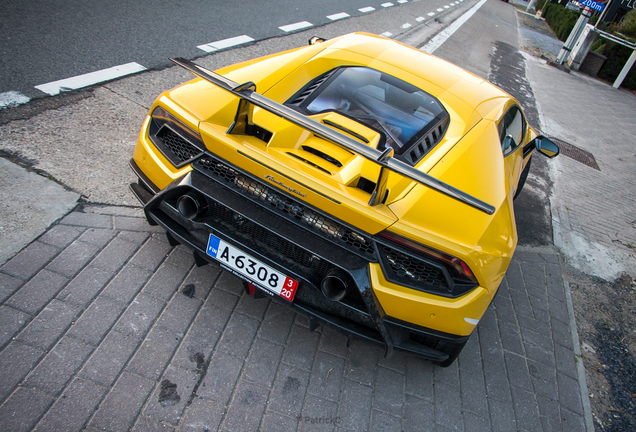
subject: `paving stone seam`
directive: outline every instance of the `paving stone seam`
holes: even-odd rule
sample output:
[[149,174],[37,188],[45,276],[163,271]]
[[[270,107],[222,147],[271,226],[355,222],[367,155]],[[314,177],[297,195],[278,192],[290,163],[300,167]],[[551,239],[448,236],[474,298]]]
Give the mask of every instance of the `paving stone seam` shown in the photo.
[[[102,432],[105,430],[99,429],[91,425],[96,415],[98,414],[99,410],[107,397],[111,392],[119,380],[121,376],[124,371],[129,374],[134,375],[144,380],[150,381],[149,379],[141,375],[129,370],[123,369],[120,373],[117,378],[113,383],[104,394],[96,405],[97,409],[92,413],[86,421],[84,425],[85,429],[91,429],[97,432]],[[131,430],[137,419],[142,412],[150,398],[140,407],[135,416],[128,430]],[[86,380],[93,382],[93,381],[82,378]],[[152,391],[149,393],[152,394]]]
[[[104,384],[94,381],[88,378],[76,376],[94,352],[95,348],[83,341],[65,335],[60,337],[54,346],[46,352],[45,356],[36,364],[22,380],[20,384],[15,388],[20,387],[32,389],[56,399],[62,395],[72,381],[76,378],[91,382],[102,387],[108,388],[108,386],[104,386]],[[46,357],[64,337],[87,346],[93,351],[87,356],[85,362],[78,366],[76,371],[63,385],[57,396],[47,393],[41,389],[38,389],[36,386],[24,384],[33,373],[39,365]]]
[[27,247],[39,241],[36,239],[24,248],[14,255],[1,266],[0,267],[0,273],[2,273],[13,278],[16,278],[24,283],[18,287],[14,293],[18,291],[22,286],[32,279],[40,272],[45,269],[48,264],[63,252],[67,248],[60,248],[56,246],[40,242],[40,243],[45,244],[58,250],[58,252],[43,265],[37,269],[33,275],[25,279],[19,276],[10,274],[3,270],[6,265],[21,253],[27,249]]
[[[105,333],[103,338],[100,340],[96,346],[94,346],[87,342],[72,336],[73,335],[66,335],[66,331],[73,326],[75,322],[80,319],[83,314],[93,303],[100,296],[102,292],[105,288],[114,278],[121,270],[125,264],[124,264],[118,268],[118,270],[114,271],[111,276],[98,292],[87,305],[85,308],[81,308],[82,312],[71,324],[67,326],[61,334],[56,343],[64,336],[74,340],[80,343],[85,344],[93,348],[93,351],[79,367],[79,371],[87,363],[100,345],[104,338],[113,331],[121,334],[128,337],[129,336],[114,329],[113,328],[126,310],[126,308],[124,308]],[[87,377],[80,377],[75,374],[70,379],[66,384],[65,382],[64,390],[66,389],[68,384],[75,378],[82,379],[93,383],[100,386],[105,387],[109,389],[109,391],[105,392],[100,401],[98,406],[102,403],[124,371],[138,375],[131,371],[126,368],[130,362],[141,345],[140,343],[135,350],[128,358],[126,362],[121,369],[114,380],[112,386],[108,387]],[[69,278],[68,282],[56,293],[56,297],[82,270],[91,264],[92,260],[86,263],[83,267],[74,274],[72,278]],[[46,357],[46,353],[52,351],[48,349],[42,357],[33,367],[29,373],[20,381],[23,382],[30,374],[41,362]],[[0,405],[14,393],[17,388],[22,387],[19,383],[14,389],[10,392],[5,400],[0,401]],[[116,238],[118,238],[118,235],[115,235],[108,243],[100,249],[103,250]],[[142,245],[149,241],[150,237],[135,249],[135,253],[140,249]],[[41,351],[40,349],[22,341],[19,342],[22,344],[37,349]],[[95,413],[87,420],[86,424],[90,423],[95,414]],[[168,363],[162,372],[162,376],[165,370],[170,363],[169,361]],[[138,292],[147,284],[148,280],[141,287]],[[178,348],[178,345],[173,353],[172,359]],[[120,304],[123,304],[115,299],[111,299],[115,301]],[[58,301],[68,304],[68,303],[58,299]],[[30,281],[37,273],[29,279]],[[183,279],[179,284],[180,286],[183,282]],[[41,415],[44,416],[48,410]],[[92,259],[96,259],[94,254]],[[110,297],[105,295],[105,297],[110,299]],[[27,280],[22,286],[28,282]],[[15,334],[19,336],[19,332]],[[19,287],[16,292],[21,288]],[[190,321],[188,328],[191,324]],[[20,332],[25,328],[23,327]],[[87,227],[88,230],[91,227]],[[53,257],[49,262],[53,260]],[[163,262],[167,258],[164,258]],[[162,310],[165,309],[165,305]],[[39,273],[42,269],[37,272]],[[2,351],[4,348],[2,346]],[[39,421],[41,418],[37,420]],[[66,248],[62,249],[65,250]],[[46,266],[42,267],[45,268]]]
[[[183,413],[185,413],[194,400],[197,396],[197,392],[200,385],[203,381],[207,373],[210,363],[212,359],[212,355],[210,355],[208,360],[207,360],[204,368],[199,372],[198,367],[196,371],[199,375],[199,378],[192,391],[189,397],[188,401],[184,407]],[[197,312],[193,317],[189,325],[190,328],[201,311],[212,290],[210,289],[203,300]],[[219,272],[216,277],[211,286],[214,287],[219,280],[223,272]],[[215,350],[220,340],[220,336],[213,345],[211,352]],[[188,276],[192,273],[193,269],[191,269]]]
[[52,400],[53,401],[50,406],[49,409],[46,410],[38,416],[36,421],[32,424],[36,425],[39,423],[46,414],[50,408],[55,402],[57,399],[37,389],[19,385],[16,388],[11,394],[12,394],[19,388],[27,388],[35,393],[38,393]]
[[[156,391],[158,386],[160,386],[167,369],[171,366],[187,371],[189,371],[178,365],[173,365],[174,358],[184,340],[186,334],[201,312],[205,303],[221,278],[223,271],[217,274],[215,281],[212,284],[212,288],[207,293],[205,297],[199,306],[199,310],[194,314],[178,344],[174,349],[169,359],[164,366],[156,383],[150,393],[152,396]],[[205,368],[203,373],[199,373],[200,377],[188,398],[188,401],[181,412],[180,420],[182,419],[195,398],[199,398],[217,404],[213,401],[198,395],[196,393],[200,385],[203,381],[213,357],[213,353],[217,350],[221,337],[219,337],[215,342],[211,349],[211,353],[209,358],[206,362]],[[163,421],[152,416],[152,414],[143,414],[152,402],[151,397],[150,396],[142,406],[133,423],[136,423],[140,415],[144,415],[162,423]],[[181,293],[179,289],[184,282],[194,269],[194,265],[178,284],[175,292],[166,305],[177,295]],[[229,322],[229,317],[222,329],[218,333],[223,334]],[[227,413],[227,407],[225,407],[221,422],[218,424],[221,425]],[[161,314],[159,314],[152,326],[148,329],[148,333],[154,327]],[[234,312],[238,304],[237,300],[231,312],[228,316],[231,316]],[[129,357],[129,363],[136,353],[136,351]],[[237,383],[233,389],[232,397],[238,384],[238,378]],[[164,264],[166,257],[159,266]],[[243,364],[243,369],[246,367]],[[232,354],[226,353],[233,356]]]
[[12,310],[21,313],[23,313],[29,316],[29,319],[25,321],[23,325],[19,329],[15,331],[14,335],[10,338],[2,345],[0,345],[0,353],[13,341],[17,341],[16,337],[34,320],[37,315],[34,316],[20,310],[9,305],[2,304],[1,306]]
[[[266,405],[263,413],[269,412],[269,400],[271,396],[271,393],[274,389],[274,384],[280,376],[282,372],[281,365],[285,365],[293,369],[304,370],[295,366],[295,365],[284,362],[284,348],[277,366],[274,380],[271,389],[255,383],[253,383],[266,389],[268,393]],[[307,394],[309,394],[309,380],[300,404],[302,408],[301,409],[301,415],[306,402]],[[292,323],[284,345],[285,349],[289,344],[293,334],[292,329],[296,323]],[[237,380],[237,382],[243,379],[248,382],[252,382],[248,379],[243,377],[247,367],[247,363],[244,363],[243,368]],[[314,365],[316,356],[319,350],[319,342],[313,356],[309,372],[310,375]],[[263,415],[259,424],[259,431],[262,427],[265,420],[265,415]],[[272,409],[271,412],[290,418],[290,416],[278,412]],[[224,424],[226,413],[227,415],[227,409],[223,419],[223,421],[219,424]],[[258,329],[257,328],[255,339],[258,338]],[[234,391],[230,400],[232,401],[234,397]],[[296,427],[296,431],[300,426],[299,422]],[[262,325],[262,320],[259,326],[259,330]],[[237,384],[234,390],[236,390],[239,384]],[[313,331],[316,332],[321,329],[317,329]],[[342,390],[338,391],[340,395]],[[297,420],[297,417],[292,419]],[[274,303],[271,301],[270,305]],[[297,321],[297,317],[296,319],[293,321]]]
[[[7,393],[6,397],[0,399],[0,407],[14,394],[17,389],[21,387],[20,383],[30,374],[30,370],[17,384],[11,387],[11,391]],[[46,355],[46,352],[38,348],[32,347],[31,345],[24,343],[20,341],[11,341],[13,343],[26,346],[34,349],[41,352],[41,357],[34,365],[35,368]]]

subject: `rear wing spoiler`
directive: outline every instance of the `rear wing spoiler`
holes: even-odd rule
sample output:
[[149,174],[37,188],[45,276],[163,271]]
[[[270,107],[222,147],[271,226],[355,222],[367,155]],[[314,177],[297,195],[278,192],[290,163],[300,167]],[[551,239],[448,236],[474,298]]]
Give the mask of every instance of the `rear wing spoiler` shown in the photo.
[[[249,109],[248,103],[266,110],[310,131],[323,138],[343,147],[380,165],[381,169],[376,187],[371,196],[370,205],[378,205],[384,197],[388,175],[388,171],[392,171],[462,202],[490,215],[494,213],[495,209],[492,205],[488,204],[401,161],[393,157],[393,149],[389,147],[383,152],[369,146],[288,107],[272,100],[256,92],[256,85],[252,82],[239,84],[221,75],[217,74],[183,58],[170,59],[171,61],[192,73],[229,92],[240,98],[236,120],[229,130],[230,134],[243,120],[239,117],[248,116]],[[246,117],[245,122],[250,120]]]

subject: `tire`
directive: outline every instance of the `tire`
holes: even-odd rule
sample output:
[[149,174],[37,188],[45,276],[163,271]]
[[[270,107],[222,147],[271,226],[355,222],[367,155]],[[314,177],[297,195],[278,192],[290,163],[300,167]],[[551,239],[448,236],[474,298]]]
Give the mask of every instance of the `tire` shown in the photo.
[[524,186],[528,176],[530,170],[532,159],[533,158],[530,158],[520,177],[517,189],[513,199],[517,199],[517,198],[520,194]]

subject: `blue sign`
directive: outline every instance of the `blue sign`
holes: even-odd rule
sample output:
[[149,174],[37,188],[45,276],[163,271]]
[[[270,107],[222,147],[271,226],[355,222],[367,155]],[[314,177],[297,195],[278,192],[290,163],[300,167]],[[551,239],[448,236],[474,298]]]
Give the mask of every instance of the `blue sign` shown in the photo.
[[589,7],[589,8],[594,10],[600,12],[605,8],[605,4],[592,0],[581,0],[580,3],[582,6]]

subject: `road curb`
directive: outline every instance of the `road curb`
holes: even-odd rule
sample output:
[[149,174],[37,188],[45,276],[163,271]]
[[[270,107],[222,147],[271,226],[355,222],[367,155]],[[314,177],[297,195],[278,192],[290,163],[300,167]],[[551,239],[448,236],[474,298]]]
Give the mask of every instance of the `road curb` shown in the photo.
[[584,414],[585,425],[588,432],[593,432],[595,431],[588,388],[587,387],[585,369],[581,352],[580,341],[578,335],[576,320],[571,294],[570,285],[568,281],[564,279],[565,294],[569,317],[575,357],[581,398]]

